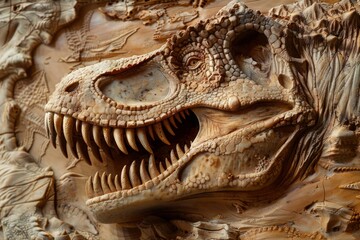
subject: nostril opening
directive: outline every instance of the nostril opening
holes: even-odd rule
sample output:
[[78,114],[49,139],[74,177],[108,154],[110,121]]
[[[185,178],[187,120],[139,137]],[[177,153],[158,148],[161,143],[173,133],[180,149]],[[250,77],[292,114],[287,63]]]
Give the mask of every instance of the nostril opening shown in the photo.
[[293,83],[291,79],[287,76],[282,74],[279,74],[278,79],[278,81],[281,86],[286,89],[291,89],[293,87]]
[[75,82],[71,84],[65,88],[65,92],[68,92],[69,93],[74,91],[78,88],[79,84],[78,82]]

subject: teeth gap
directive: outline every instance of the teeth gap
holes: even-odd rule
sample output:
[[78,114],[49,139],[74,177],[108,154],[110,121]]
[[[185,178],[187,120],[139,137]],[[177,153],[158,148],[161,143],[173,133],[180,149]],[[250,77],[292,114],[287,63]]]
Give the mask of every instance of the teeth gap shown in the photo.
[[117,128],[109,128],[91,125],[82,121],[73,119],[68,116],[48,112],[45,116],[46,127],[52,141],[56,140],[64,153],[67,144],[73,155],[82,159],[91,165],[93,161],[88,152],[92,152],[92,156],[100,161],[104,158],[109,158],[115,161],[123,161],[121,169],[116,174],[98,173],[88,179],[86,190],[89,197],[99,196],[107,193],[126,190],[130,190],[137,187],[146,189],[153,186],[153,180],[164,174],[168,174],[174,170],[174,166],[181,157],[188,152],[191,144],[191,139],[194,139],[199,129],[198,122],[196,119],[197,125],[187,123],[194,122],[195,115],[191,111],[187,110],[183,112],[177,113],[161,122],[148,126],[131,129]]

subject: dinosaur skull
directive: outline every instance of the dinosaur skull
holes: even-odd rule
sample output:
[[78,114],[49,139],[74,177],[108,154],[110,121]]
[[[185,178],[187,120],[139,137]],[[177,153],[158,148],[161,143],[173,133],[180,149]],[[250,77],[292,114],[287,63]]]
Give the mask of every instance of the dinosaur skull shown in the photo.
[[86,188],[89,198],[87,203],[99,221],[124,223],[138,219],[147,211],[165,204],[204,193],[234,191],[254,191],[263,189],[275,181],[283,169],[283,162],[292,160],[290,156],[295,142],[299,139],[301,130],[314,123],[314,113],[299,92],[297,80],[291,69],[287,48],[284,26],[238,3],[230,3],[213,18],[178,33],[170,39],[161,49],[144,55],[116,60],[108,60],[76,70],[64,78],[57,86],[46,107],[46,127],[54,145],[58,144],[66,156],[68,147],[76,157],[86,160],[90,164],[96,159],[114,162],[111,173],[97,174],[89,178]]

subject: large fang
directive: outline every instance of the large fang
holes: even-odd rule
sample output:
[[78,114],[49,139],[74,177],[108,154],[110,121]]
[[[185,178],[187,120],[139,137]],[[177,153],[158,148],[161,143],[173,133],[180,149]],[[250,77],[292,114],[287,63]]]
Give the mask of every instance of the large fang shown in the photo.
[[139,151],[139,150],[136,144],[135,134],[135,130],[133,129],[126,129],[126,137],[129,144],[135,151]]
[[174,116],[178,122],[182,123],[181,117],[180,117],[179,113],[176,113]]
[[165,119],[163,122],[164,125],[167,131],[173,136],[175,136],[175,134],[171,127],[170,123],[168,119]]
[[102,138],[103,134],[101,132],[102,128],[101,130],[101,127],[97,126],[93,126],[93,137],[96,144],[97,144],[99,148],[103,148]]
[[169,168],[171,165],[170,160],[169,162],[168,158],[166,158],[165,161],[166,168]]
[[141,181],[136,171],[136,167],[135,162],[134,160],[131,165],[129,170],[129,174],[130,180],[132,187],[137,187],[135,186],[141,185]]
[[159,169],[162,174],[165,170],[165,169],[161,161],[159,164]]
[[115,141],[118,147],[123,153],[128,154],[128,151],[127,151],[124,139],[124,130],[121,128],[118,128],[114,129],[113,133]]
[[81,128],[81,132],[84,140],[86,144],[87,144],[90,148],[92,144],[91,141],[91,134],[90,136],[91,125],[87,124],[88,123],[83,122]]
[[152,125],[148,126],[148,130],[149,134],[153,141],[154,139],[155,141],[155,137],[152,126],[150,126]]
[[66,140],[63,134],[63,125],[62,127],[63,121],[63,117],[57,114],[54,115],[55,128],[56,134],[57,132],[58,143],[63,154],[66,158],[68,157],[67,153],[66,144]]
[[111,191],[110,188],[108,184],[108,181],[107,176],[105,172],[104,171],[101,177],[101,185],[102,189],[105,194],[108,193],[112,192]]
[[88,198],[93,198],[95,195],[93,188],[93,183],[92,185],[93,179],[92,181],[92,176],[90,176],[86,183],[85,189],[86,195],[87,193]]
[[74,140],[74,131],[75,119],[71,117],[67,116],[64,116],[63,121],[63,128],[64,136],[68,144],[73,155],[77,158],[79,158],[76,148]]
[[76,132],[81,132],[81,128],[82,122],[80,120],[76,119],[75,128]]
[[82,139],[78,139],[78,141],[76,143],[76,148],[78,155],[79,158],[83,158],[89,165],[92,165],[87,149],[87,145],[84,143]]
[[184,154],[184,153],[180,147],[178,143],[176,146],[176,149],[179,160]]
[[149,153],[153,153],[153,152],[147,138],[145,128],[141,128],[137,129],[137,135],[139,140],[142,145]]
[[175,116],[171,116],[169,119],[170,122],[176,129],[177,127],[174,117]]
[[118,175],[116,175],[114,180],[115,186],[117,191],[121,191],[122,190],[120,181]]
[[115,184],[115,182],[112,177],[112,176],[111,172],[108,176],[107,181],[107,183],[111,191],[112,192],[118,191],[117,190]]
[[69,116],[64,116],[63,121],[63,130],[65,138],[70,147],[74,147],[73,134],[74,136],[73,132],[74,122],[74,118],[73,118]]
[[125,165],[122,170],[121,175],[121,183],[122,189],[130,189],[131,187],[130,181],[127,174],[127,166]]
[[49,130],[49,132],[51,140],[52,145],[56,148],[56,133],[54,123],[54,113],[50,112],[48,113],[47,114],[47,123]]
[[184,149],[185,152],[188,152],[189,151],[189,147],[185,144]]
[[112,143],[111,128],[103,128],[103,133],[105,141],[107,144],[107,145],[111,147],[113,145]]
[[161,141],[168,145],[170,145],[170,143],[166,137],[164,131],[163,131],[161,123],[158,123],[154,125],[154,128],[157,135]]
[[172,163],[173,164],[177,162],[177,159],[175,155],[174,150],[171,150],[170,154],[170,158]]
[[54,122],[55,130],[57,134],[58,135],[62,135],[63,131],[62,130],[62,125],[63,117],[57,114],[54,114]]
[[49,123],[48,125],[49,120],[49,118],[48,120],[49,113],[46,112],[45,114],[44,121],[45,127],[46,135],[49,139],[50,134],[49,131]]
[[97,126],[93,126],[93,137],[96,144],[100,149],[102,149],[105,154],[109,157],[111,157],[110,149],[109,148],[107,144],[105,144],[104,135],[101,133],[103,132],[101,127]]
[[158,176],[159,174],[160,176],[160,174],[156,166],[154,155],[151,155],[149,159],[149,165],[148,167],[151,179],[152,179]]
[[140,175],[142,183],[144,183],[150,180],[150,178],[145,166],[144,159],[141,161],[140,168]]
[[103,191],[101,187],[101,180],[98,172],[96,172],[96,174],[94,176],[93,183],[93,187],[95,194],[95,195],[99,196],[103,194]]

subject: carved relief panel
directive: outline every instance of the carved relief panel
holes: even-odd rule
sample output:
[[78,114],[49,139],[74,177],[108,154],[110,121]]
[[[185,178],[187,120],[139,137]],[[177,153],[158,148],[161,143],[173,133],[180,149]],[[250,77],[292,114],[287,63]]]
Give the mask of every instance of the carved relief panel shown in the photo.
[[359,239],[359,212],[360,166],[358,152],[360,57],[360,2],[351,0],[319,2],[314,0],[290,1],[159,1],[6,1],[0,4],[0,92],[1,123],[0,128],[0,200],[1,239]]

